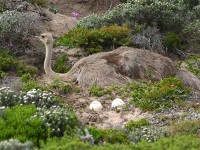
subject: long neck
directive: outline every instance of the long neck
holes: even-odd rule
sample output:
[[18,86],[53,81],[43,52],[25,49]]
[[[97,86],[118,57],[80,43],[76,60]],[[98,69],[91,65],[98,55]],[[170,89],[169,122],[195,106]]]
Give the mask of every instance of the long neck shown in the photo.
[[52,70],[51,66],[51,62],[52,52],[52,44],[47,44],[49,45],[45,44],[46,50],[46,54],[44,63],[44,67],[45,73],[49,75],[50,76],[54,76],[57,74]]

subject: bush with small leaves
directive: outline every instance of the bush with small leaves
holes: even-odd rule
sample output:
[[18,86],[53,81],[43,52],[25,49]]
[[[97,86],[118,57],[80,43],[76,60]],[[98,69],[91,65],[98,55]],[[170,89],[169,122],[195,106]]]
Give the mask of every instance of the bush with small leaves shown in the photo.
[[21,95],[9,89],[11,88],[8,87],[3,87],[1,88],[0,89],[0,109],[4,109],[5,108],[14,106],[19,104],[19,103],[22,98],[19,96]]
[[1,42],[0,40],[1,47],[5,47],[9,49],[13,49],[11,50],[16,53],[20,53],[20,50],[24,50],[28,48],[26,47],[34,46],[30,43],[30,39],[33,35],[38,33],[40,29],[39,20],[39,15],[35,14],[32,14],[15,11],[6,11],[1,14],[0,15],[0,34]]
[[137,121],[129,121],[125,126],[126,129],[130,131],[135,130],[137,128],[139,128],[143,126],[147,126],[151,125],[151,123],[145,119],[141,119]]
[[147,126],[149,127],[144,127],[136,128],[132,131],[129,134],[129,138],[132,139],[133,142],[136,143],[141,142],[139,141],[145,140],[149,142],[153,142],[162,137],[165,137],[169,135],[168,130],[163,128],[164,129],[152,126]]
[[102,51],[111,50],[120,46],[126,46],[131,44],[129,37],[129,35],[131,32],[131,30],[126,26],[122,26],[112,25],[114,26],[104,27],[103,27],[99,29],[89,29],[81,27],[82,28],[75,28],[71,30],[66,34],[58,38],[56,42],[57,45],[61,45],[66,46],[66,45],[70,47],[83,47],[89,54],[96,53]]
[[146,84],[139,84],[136,86],[135,87],[131,93],[131,95],[133,98],[131,102],[129,103],[135,104],[141,108],[145,110],[159,110],[164,108],[168,108],[172,107],[173,104],[175,104],[175,100],[184,100],[188,97],[190,92],[188,88],[184,87],[182,82],[180,79],[176,78],[166,78],[157,83],[152,83],[150,82]]
[[200,125],[200,121],[198,119],[196,120],[189,120],[177,122],[173,123],[169,128],[170,128],[170,133],[171,135],[182,134],[196,134],[198,129],[199,129]]
[[19,139],[19,140],[24,142],[27,141],[31,141],[38,146],[39,146],[40,139],[41,140],[45,140],[47,137],[47,129],[45,126],[44,122],[39,118],[30,119],[30,117],[34,115],[36,112],[36,107],[32,105],[29,105],[25,106],[17,106],[10,108],[4,109],[0,118],[0,128],[1,132],[0,137],[0,141],[7,140],[11,138]]
[[108,129],[104,130],[92,127],[88,128],[89,132],[93,137],[95,140],[95,144],[104,143],[104,142],[109,143],[116,144],[114,143],[126,144],[130,143],[130,141],[126,134],[122,130],[112,129]]
[[131,37],[133,44],[139,48],[143,49],[147,49],[153,51],[163,50],[164,48],[162,42],[162,38],[161,34],[160,34],[158,29],[154,27],[148,27],[148,28],[144,30],[140,33],[136,34]]
[[184,2],[176,0],[168,0],[164,1],[160,0],[143,0],[137,1],[133,0],[129,0],[125,3],[120,4],[104,14],[98,15],[100,16],[94,15],[94,14],[85,18],[78,23],[78,26],[90,28],[98,28],[104,26],[109,26],[115,24],[121,25],[125,24],[129,24],[133,20],[138,23],[141,24],[145,24],[148,26],[155,26],[162,31],[173,31],[180,32],[183,27],[186,23],[190,21],[190,16],[192,19],[192,14],[190,14],[187,10],[187,6]]
[[167,49],[167,51],[172,52],[176,51],[176,49],[180,49],[181,47],[181,39],[178,35],[173,32],[168,32],[166,35],[166,36],[164,40],[164,44]]
[[11,139],[4,141],[0,142],[0,149],[3,150],[29,150],[33,149],[33,145],[34,146],[32,142],[26,141],[28,142],[23,143],[16,139]]
[[38,72],[37,68],[32,66],[30,66],[25,63],[21,61],[19,61],[15,58],[14,57],[10,52],[11,51],[5,50],[0,50],[0,63],[1,61],[0,68],[0,78],[4,77],[10,72],[14,73],[20,76],[25,73],[29,73],[33,75],[37,74]]
[[190,72],[191,71],[193,73],[200,79],[200,55],[198,56],[199,55],[196,55],[188,57],[185,61],[188,66],[187,65],[187,70],[188,68]]
[[60,93],[63,94],[69,94],[72,90],[72,85],[69,83],[64,82],[59,79],[60,78],[56,78],[52,81],[53,82],[48,85],[50,89],[55,90],[55,91]]
[[53,67],[53,70],[58,73],[67,73],[70,69],[69,63],[68,65],[67,63],[68,59],[67,54],[62,54],[64,55],[61,55],[58,59],[57,58]]
[[56,107],[54,106],[63,106],[63,104],[61,102],[60,98],[55,96],[51,93],[46,91],[43,91],[39,89],[31,89],[31,90],[25,93],[21,94],[21,99],[20,104],[22,105],[26,105],[33,104],[38,108],[51,108],[52,106]]
[[33,119],[37,118],[41,118],[44,122],[46,127],[50,129],[50,135],[51,137],[55,136],[62,137],[64,134],[65,132],[68,136],[72,136],[77,133],[79,125],[78,122],[77,118],[75,114],[69,106],[67,107],[52,106],[51,108],[47,109],[42,109],[38,108],[37,111],[37,112],[34,116],[30,117]]
[[89,90],[90,94],[95,96],[100,97],[106,94],[112,93],[111,92],[111,90],[107,88],[102,87],[97,85],[93,85]]

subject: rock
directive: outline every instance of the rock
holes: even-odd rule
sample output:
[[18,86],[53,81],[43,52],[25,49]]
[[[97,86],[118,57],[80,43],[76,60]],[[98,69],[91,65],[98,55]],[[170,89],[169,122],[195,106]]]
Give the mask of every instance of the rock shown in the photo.
[[94,101],[90,104],[89,108],[94,111],[98,112],[102,110],[103,108],[102,104],[98,101]]

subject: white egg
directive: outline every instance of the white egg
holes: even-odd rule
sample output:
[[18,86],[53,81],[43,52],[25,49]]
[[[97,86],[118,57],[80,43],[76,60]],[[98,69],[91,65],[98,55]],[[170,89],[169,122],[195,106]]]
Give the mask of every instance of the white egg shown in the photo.
[[123,106],[124,105],[125,105],[124,101],[122,99],[118,98],[117,98],[113,100],[111,106],[111,108],[118,108]]
[[102,110],[103,108],[102,104],[98,101],[94,101],[90,104],[89,108],[94,111],[98,112]]

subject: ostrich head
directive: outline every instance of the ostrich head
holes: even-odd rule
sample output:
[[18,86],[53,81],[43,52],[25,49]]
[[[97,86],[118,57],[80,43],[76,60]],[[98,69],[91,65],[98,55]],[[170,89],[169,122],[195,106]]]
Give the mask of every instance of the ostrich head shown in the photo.
[[44,33],[42,34],[38,37],[40,40],[41,41],[46,45],[52,45],[53,43],[53,38],[51,33]]

